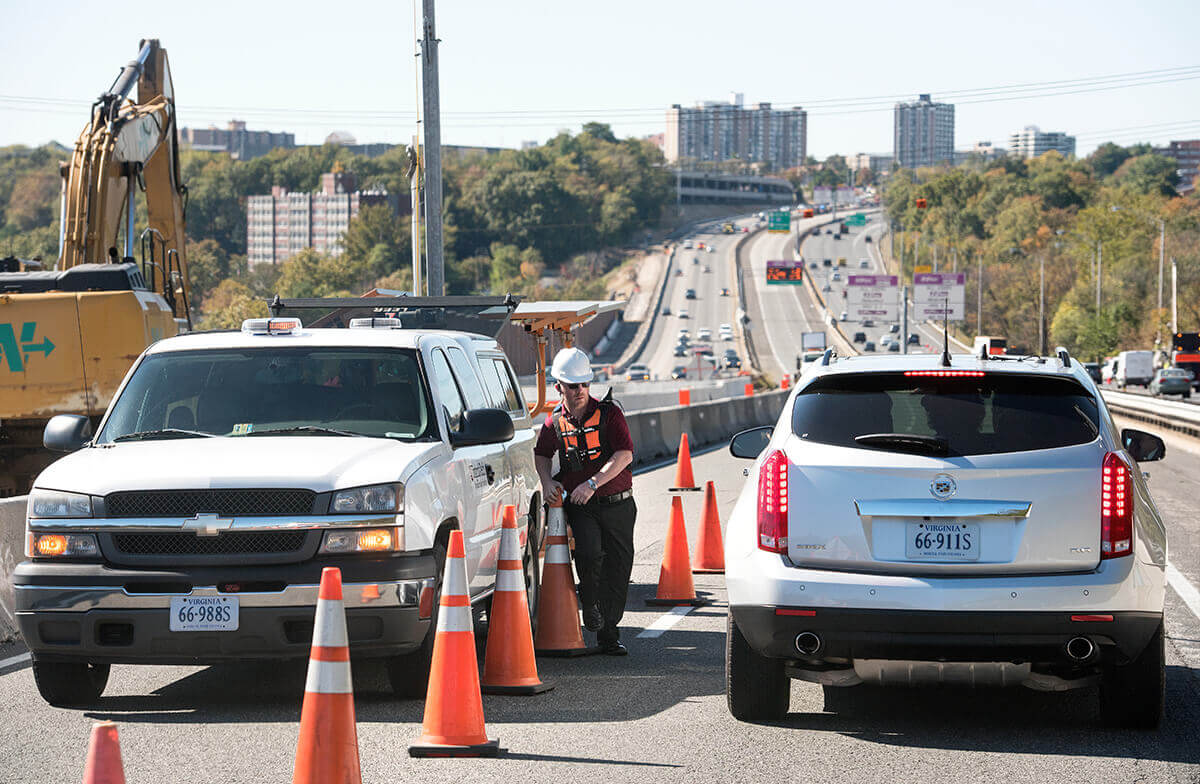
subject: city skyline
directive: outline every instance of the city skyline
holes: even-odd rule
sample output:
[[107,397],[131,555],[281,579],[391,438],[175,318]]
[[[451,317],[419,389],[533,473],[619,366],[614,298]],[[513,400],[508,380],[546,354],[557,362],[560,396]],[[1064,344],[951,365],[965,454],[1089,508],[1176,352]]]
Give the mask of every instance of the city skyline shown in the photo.
[[[1180,0],[1159,0],[1132,13],[1113,2],[1045,4],[1020,3],[1004,15],[949,2],[932,2],[919,17],[883,1],[846,9],[751,2],[739,8],[730,25],[717,26],[714,19],[731,19],[725,6],[712,2],[641,4],[615,0],[603,15],[582,7],[525,3],[501,6],[441,4],[436,24],[440,45],[443,141],[448,144],[517,148],[527,139],[543,142],[562,128],[576,132],[588,120],[609,123],[618,135],[642,137],[663,132],[665,110],[733,91],[744,93],[748,103],[803,107],[808,113],[808,150],[813,157],[891,150],[892,105],[926,92],[957,107],[956,136],[962,148],[986,139],[1002,145],[1014,129],[1030,125],[1064,130],[1077,137],[1077,153],[1084,157],[1103,141],[1164,145],[1173,139],[1200,138],[1200,119],[1188,114],[1200,95],[1200,68],[1153,76],[1150,72],[1189,66],[1189,31],[1200,21],[1200,8]],[[369,1],[356,6],[356,18],[372,23],[355,27],[353,69],[319,55],[330,50],[329,26],[313,24],[319,5],[301,0],[283,17],[270,8],[217,0],[199,14],[185,8],[148,8],[136,31],[90,4],[69,0],[53,15],[26,4],[12,4],[7,20],[24,34],[12,40],[11,61],[27,64],[0,74],[0,144],[72,143],[82,129],[92,100],[136,52],[138,35],[157,36],[170,53],[182,127],[203,128],[243,119],[250,128],[295,134],[297,144],[320,144],[331,132],[347,131],[363,143],[406,143],[417,130],[413,7]],[[1075,90],[1004,90],[1007,86],[1089,79]],[[67,55],[47,56],[46,39]],[[1112,80],[1111,75],[1139,73],[1144,79]],[[845,35],[805,33],[840,28]],[[1130,46],[1136,40],[1154,41],[1154,46]],[[1010,56],[1019,41],[1022,58]]]

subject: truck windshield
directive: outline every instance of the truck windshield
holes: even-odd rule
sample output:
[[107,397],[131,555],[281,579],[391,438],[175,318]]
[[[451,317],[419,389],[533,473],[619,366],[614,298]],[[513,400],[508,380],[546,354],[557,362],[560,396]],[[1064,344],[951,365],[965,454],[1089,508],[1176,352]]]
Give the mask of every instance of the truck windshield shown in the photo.
[[907,376],[901,373],[849,373],[823,377],[802,390],[794,401],[792,431],[802,439],[841,446],[951,456],[1040,450],[1089,443],[1099,435],[1099,412],[1095,400],[1075,380],[1031,375],[988,373],[980,377]]
[[283,347],[267,349],[200,350],[153,354],[144,358],[115,403],[97,443],[121,441],[194,437],[202,435],[242,437],[270,431],[280,436],[357,435],[412,440],[436,436],[436,425],[415,350],[329,347]]

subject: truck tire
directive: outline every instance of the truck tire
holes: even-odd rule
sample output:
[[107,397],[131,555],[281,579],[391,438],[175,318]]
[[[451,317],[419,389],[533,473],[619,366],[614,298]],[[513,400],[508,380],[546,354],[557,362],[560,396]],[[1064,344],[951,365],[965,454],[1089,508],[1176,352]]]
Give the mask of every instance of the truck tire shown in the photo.
[[1153,729],[1159,726],[1163,712],[1165,697],[1165,648],[1163,627],[1161,623],[1143,651],[1134,661],[1126,665],[1110,665],[1103,671],[1100,688],[1100,715],[1106,726],[1141,729]]
[[429,628],[419,648],[409,653],[392,656],[386,660],[386,668],[390,685],[395,696],[403,698],[422,698],[426,696],[438,617],[447,547],[447,537],[440,534],[432,549],[436,569],[435,576],[433,604]]
[[786,717],[790,702],[790,680],[785,673],[783,660],[763,657],[751,648],[730,613],[727,618],[726,663],[726,693],[729,712],[737,719],[744,721],[771,721]]
[[32,665],[35,682],[41,696],[52,706],[66,708],[81,708],[90,706],[98,700],[106,686],[110,671],[110,664],[43,662],[33,660]]

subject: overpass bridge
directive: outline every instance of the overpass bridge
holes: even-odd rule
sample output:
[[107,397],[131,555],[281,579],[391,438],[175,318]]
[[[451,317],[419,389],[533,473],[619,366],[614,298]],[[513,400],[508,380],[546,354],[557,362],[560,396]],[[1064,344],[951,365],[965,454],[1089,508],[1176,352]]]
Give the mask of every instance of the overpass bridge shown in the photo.
[[677,194],[677,203],[688,204],[772,205],[797,203],[798,195],[791,182],[784,178],[778,177],[675,170]]

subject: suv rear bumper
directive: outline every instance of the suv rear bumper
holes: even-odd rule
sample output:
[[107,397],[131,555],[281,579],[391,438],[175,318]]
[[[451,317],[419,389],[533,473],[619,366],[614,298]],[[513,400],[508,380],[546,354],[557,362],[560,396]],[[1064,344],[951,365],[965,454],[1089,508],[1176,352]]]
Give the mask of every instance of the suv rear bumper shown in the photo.
[[[372,656],[396,655],[417,649],[428,632],[435,564],[431,555],[375,559],[333,559],[300,565],[172,570],[119,569],[103,565],[23,562],[13,575],[17,623],[35,659],[108,663],[206,664],[250,659],[299,658],[309,654],[321,570],[325,566],[339,566],[343,573],[343,593],[352,654]],[[239,605],[238,629],[233,631],[182,632],[170,630],[170,602],[177,596],[237,596]]]
[[[983,662],[1024,662],[1076,666],[1101,662],[1125,664],[1139,655],[1163,620],[1162,613],[1129,611],[1104,613],[1089,608],[1078,612],[940,611],[837,609],[822,607],[731,606],[733,618],[753,649],[765,656],[818,664],[830,660],[880,659],[887,660]],[[1096,647],[1096,653],[1085,661],[1074,660],[1066,654],[1066,643],[1077,637],[1087,637]],[[809,656],[797,649],[797,636],[806,631],[815,634],[821,645]],[[1112,620],[1072,620],[1072,616],[1109,616]]]

